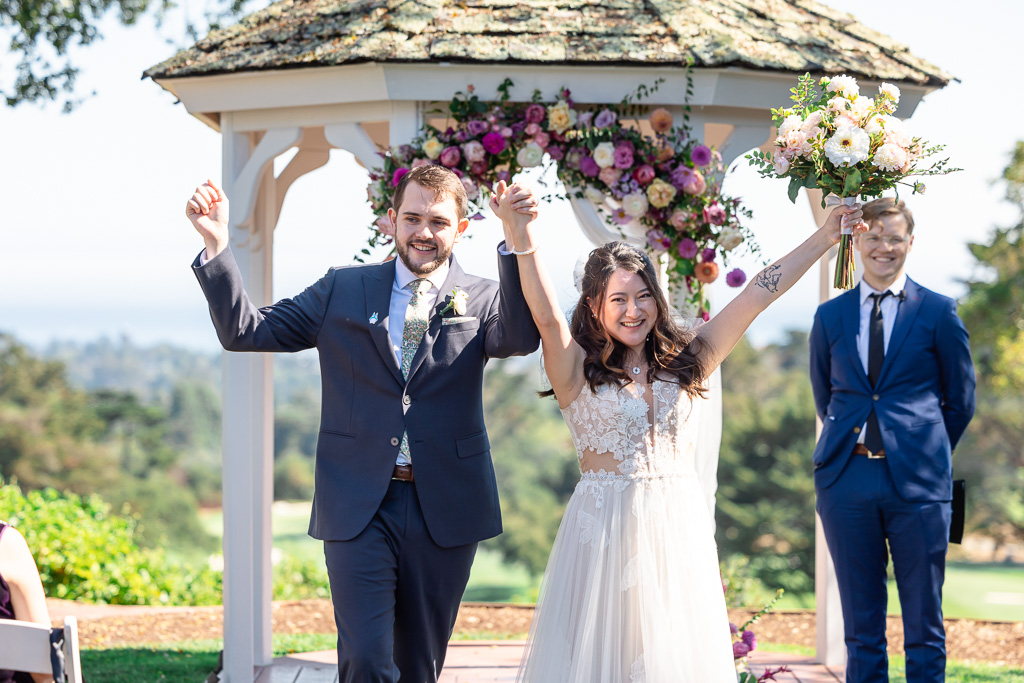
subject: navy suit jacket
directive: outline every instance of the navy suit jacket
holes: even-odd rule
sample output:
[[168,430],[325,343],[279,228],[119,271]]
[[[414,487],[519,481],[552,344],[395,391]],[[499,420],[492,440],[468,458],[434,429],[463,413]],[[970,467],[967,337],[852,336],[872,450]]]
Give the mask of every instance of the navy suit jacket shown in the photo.
[[824,425],[813,456],[816,487],[825,489],[835,482],[849,458],[872,408],[876,413],[891,475],[902,498],[914,502],[951,500],[952,494],[951,453],[973,415],[975,403],[975,379],[966,330],[957,314],[955,301],[918,285],[908,278],[877,385],[872,387],[856,349],[860,320],[859,287],[818,306],[810,338],[811,378],[817,413]]
[[[389,486],[403,432],[407,430],[418,498],[430,537],[443,548],[464,545],[497,535],[502,531],[496,482],[483,415],[482,382],[486,360],[530,353],[538,347],[539,336],[522,293],[515,256],[499,256],[499,282],[465,274],[454,258],[424,338],[412,362],[407,382],[403,376],[388,335],[390,297],[395,276],[395,262],[334,268],[298,296],[258,309],[249,301],[230,248],[200,267],[198,257],[192,267],[205,293],[220,342],[229,351],[295,351],[318,348],[323,392],[321,422],[315,461],[315,490],[309,533],[320,540],[351,540],[369,524]],[[446,325],[453,313],[440,314],[455,287],[468,293],[466,319]]]

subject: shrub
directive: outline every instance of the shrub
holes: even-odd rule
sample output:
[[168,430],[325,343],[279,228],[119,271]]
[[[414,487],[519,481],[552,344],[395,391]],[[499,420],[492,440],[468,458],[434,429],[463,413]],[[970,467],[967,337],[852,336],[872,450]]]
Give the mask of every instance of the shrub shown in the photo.
[[51,488],[23,493],[15,482],[0,486],[0,516],[18,528],[33,551],[47,595],[54,598],[123,605],[154,604],[220,604],[222,575],[208,568],[194,569],[169,562],[163,549],[141,549],[137,541],[137,522],[126,507],[121,514],[114,514],[110,505],[95,495],[82,497],[72,493],[61,493]]

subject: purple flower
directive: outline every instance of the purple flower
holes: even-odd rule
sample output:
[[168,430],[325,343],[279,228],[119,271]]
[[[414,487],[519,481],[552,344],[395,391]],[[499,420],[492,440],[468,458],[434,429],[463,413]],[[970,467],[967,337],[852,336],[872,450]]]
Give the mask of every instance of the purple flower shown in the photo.
[[726,219],[726,213],[724,208],[716,202],[708,206],[704,207],[703,212],[705,221],[713,225],[723,225]]
[[710,320],[710,316],[709,311],[703,309],[700,311],[700,315],[701,319],[705,322],[707,322]]
[[709,247],[702,250],[701,255],[701,262],[709,262],[714,261],[716,254],[715,249]]
[[680,165],[671,172],[670,177],[670,182],[677,190],[682,191],[685,186],[693,180],[694,171],[685,165]]
[[543,121],[546,113],[544,106],[536,103],[532,103],[525,109],[524,120],[528,123],[533,123],[538,124]]
[[399,183],[404,175],[405,175],[411,170],[403,167],[395,170],[395,171],[392,177],[392,185],[396,187]]
[[466,142],[470,137],[466,130],[459,130],[456,134],[457,141],[462,142]]
[[505,138],[499,133],[493,131],[488,133],[482,138],[482,143],[487,152],[493,155],[498,155],[506,148],[507,144]]
[[728,273],[726,276],[726,282],[729,287],[738,287],[744,284],[747,278],[744,272],[741,269],[737,268]]
[[482,135],[490,129],[490,125],[486,121],[476,120],[471,120],[467,122],[467,130],[470,135],[474,137]]
[[[729,627],[730,625],[730,631],[733,636],[739,633],[739,629],[735,624],[730,622]],[[723,582],[723,593],[727,590],[726,584]]]
[[608,109],[604,109],[594,118],[594,127],[600,129],[608,128],[616,122],[617,116],[614,112]]
[[462,156],[460,148],[456,146],[449,146],[442,151],[439,157],[441,164],[449,168],[457,166],[460,161]]
[[497,171],[495,178],[496,182],[505,181],[507,184],[511,178],[511,173],[507,170]]
[[671,246],[671,240],[665,236],[663,232],[657,229],[653,229],[647,232],[647,240],[650,247],[655,250],[659,251],[663,251],[667,249]]
[[695,241],[689,238],[685,238],[680,241],[678,248],[678,252],[681,258],[688,259],[692,259],[698,254],[698,246]]
[[696,145],[691,153],[691,160],[696,166],[703,167],[710,163],[712,156],[711,150],[706,145]]
[[750,651],[750,647],[743,641],[733,642],[733,649],[734,659],[740,659],[746,657]]
[[748,646],[750,651],[756,650],[757,644],[757,640],[756,636],[753,631],[744,630],[741,636],[742,641]]
[[620,145],[614,149],[614,167],[620,169],[628,169],[633,165],[634,159],[632,146]]
[[585,129],[590,127],[594,114],[588,111],[589,112],[583,112],[578,115],[576,128],[580,129]]
[[579,166],[582,174],[588,177],[595,177],[599,175],[601,168],[593,158],[591,155],[585,155],[580,160]]
[[558,161],[564,158],[565,154],[564,150],[560,145],[551,144],[546,149],[547,153],[552,160]]
[[[731,287],[738,287],[746,282],[746,273],[738,268],[734,268],[725,275],[725,284]],[[743,631],[744,634],[751,633],[748,631]]]

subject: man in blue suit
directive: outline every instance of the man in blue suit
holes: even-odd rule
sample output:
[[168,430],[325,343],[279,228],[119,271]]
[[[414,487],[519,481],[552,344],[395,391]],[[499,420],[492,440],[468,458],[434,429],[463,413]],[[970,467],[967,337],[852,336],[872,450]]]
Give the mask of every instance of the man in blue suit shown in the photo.
[[889,680],[886,648],[887,566],[890,552],[903,614],[907,683],[937,683],[945,680],[945,637],[941,606],[945,561],[951,516],[952,482],[951,453],[974,413],[975,379],[966,331],[956,312],[955,301],[920,286],[904,274],[904,263],[913,243],[913,216],[903,203],[884,197],[864,205],[864,219],[871,229],[854,238],[865,269],[859,286],[818,307],[810,337],[811,377],[817,412],[824,425],[813,458],[818,511],[836,570],[844,620],[848,658],[846,683],[881,683]]
[[478,542],[501,533],[499,502],[482,407],[482,377],[487,359],[532,353],[540,338],[521,290],[514,245],[499,253],[499,283],[464,273],[451,251],[468,224],[466,190],[456,175],[440,165],[416,167],[399,181],[389,219],[395,231],[397,259],[378,264],[334,268],[299,295],[258,309],[249,301],[228,244],[228,200],[212,182],[198,187],[185,211],[207,246],[193,264],[222,345],[229,351],[295,351],[318,348],[324,397],[315,463],[315,490],[309,534],[323,541],[338,630],[339,681],[349,683],[434,683],[439,675]]

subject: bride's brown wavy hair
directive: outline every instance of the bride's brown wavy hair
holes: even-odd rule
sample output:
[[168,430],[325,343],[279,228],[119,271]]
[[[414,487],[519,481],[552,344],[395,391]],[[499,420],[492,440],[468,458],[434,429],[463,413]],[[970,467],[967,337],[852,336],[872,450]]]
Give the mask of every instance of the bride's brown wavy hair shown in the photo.
[[706,373],[698,356],[702,342],[693,332],[683,329],[673,318],[668,307],[665,294],[658,282],[655,268],[645,252],[622,242],[611,242],[592,251],[585,266],[581,286],[581,295],[570,322],[572,336],[585,352],[584,375],[591,389],[595,391],[603,384],[620,385],[634,381],[624,366],[627,347],[609,334],[599,322],[609,279],[618,268],[639,275],[653,295],[657,308],[657,320],[644,345],[644,356],[648,366],[647,383],[656,376],[660,379],[674,379],[690,396],[704,396]]

